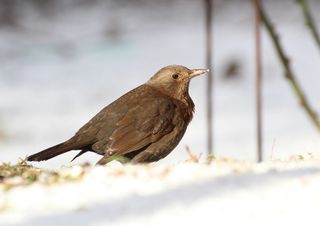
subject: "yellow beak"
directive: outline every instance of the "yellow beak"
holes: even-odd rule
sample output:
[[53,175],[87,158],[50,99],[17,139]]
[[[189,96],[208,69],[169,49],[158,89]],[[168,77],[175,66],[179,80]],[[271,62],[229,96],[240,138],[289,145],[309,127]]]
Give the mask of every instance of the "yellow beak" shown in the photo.
[[193,69],[191,75],[190,73],[190,77],[195,77],[203,74],[209,72],[209,69]]

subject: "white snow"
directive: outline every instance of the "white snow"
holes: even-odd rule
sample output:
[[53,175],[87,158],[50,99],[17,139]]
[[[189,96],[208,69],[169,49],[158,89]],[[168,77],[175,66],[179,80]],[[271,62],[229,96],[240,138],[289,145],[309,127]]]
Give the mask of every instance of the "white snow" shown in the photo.
[[62,174],[74,177],[84,173],[80,180],[47,185],[43,179],[29,186],[15,187],[8,191],[0,190],[0,226],[15,225],[33,226],[52,225],[75,225],[80,226],[95,225],[179,225],[184,226],[200,224],[205,225],[295,225],[318,225],[318,211],[320,207],[320,160],[313,158],[309,160],[284,162],[280,161],[268,162],[253,165],[244,162],[215,160],[211,165],[189,162],[168,166],[160,164],[142,165],[122,165],[116,162],[112,162],[105,167],[83,168],[76,166],[64,169]]

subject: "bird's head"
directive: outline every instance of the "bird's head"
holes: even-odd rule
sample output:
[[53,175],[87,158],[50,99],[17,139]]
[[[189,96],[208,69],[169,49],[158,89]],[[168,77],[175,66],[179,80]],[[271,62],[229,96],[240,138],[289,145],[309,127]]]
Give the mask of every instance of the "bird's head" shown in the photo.
[[194,69],[192,70],[180,65],[170,65],[159,70],[155,75],[151,77],[147,84],[167,94],[176,99],[183,100],[187,97],[189,97],[188,93],[189,83],[192,78],[203,74],[209,71],[208,69]]

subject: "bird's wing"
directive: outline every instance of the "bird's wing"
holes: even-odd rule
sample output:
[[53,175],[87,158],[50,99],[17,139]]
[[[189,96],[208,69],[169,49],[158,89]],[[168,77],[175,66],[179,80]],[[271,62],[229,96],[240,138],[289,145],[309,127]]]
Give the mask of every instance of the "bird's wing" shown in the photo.
[[165,135],[171,132],[174,128],[173,121],[175,109],[175,105],[169,100],[165,98],[151,98],[151,99],[144,101],[129,110],[121,120],[117,122],[117,126],[110,137],[110,140],[107,152],[111,152],[112,155],[123,155],[130,152],[138,150],[155,142]]

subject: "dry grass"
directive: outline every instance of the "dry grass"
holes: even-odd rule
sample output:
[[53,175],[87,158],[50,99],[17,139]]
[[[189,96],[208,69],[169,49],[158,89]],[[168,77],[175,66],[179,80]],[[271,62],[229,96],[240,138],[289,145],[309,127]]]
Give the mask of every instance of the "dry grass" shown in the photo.
[[30,165],[25,161],[21,160],[18,164],[12,165],[9,163],[1,163],[0,166],[0,183],[7,179],[15,177],[19,177],[23,178],[23,179],[31,182],[36,180],[39,176],[41,174],[41,170]]
[[27,186],[32,184],[36,182],[40,182],[42,184],[48,185],[62,183],[68,181],[77,181],[81,180],[89,166],[88,164],[84,164],[80,166],[61,169],[56,171],[54,170],[49,170],[37,168],[29,164],[25,161],[21,160],[20,162],[14,165],[7,163],[0,163],[0,190],[9,190],[14,187],[21,186]]
[[[25,161],[21,160],[18,164],[0,163],[0,190],[7,191],[14,187],[31,185],[36,182],[46,185],[58,184],[68,182],[78,182],[82,180],[85,175],[92,167],[90,164],[77,165],[72,167],[62,168],[58,170],[48,170],[34,167]],[[231,158],[223,157],[217,158],[213,156],[201,159],[201,154],[194,154],[187,146],[185,149],[188,154],[188,159],[178,164],[190,163],[210,165],[217,167],[217,169],[232,169],[231,172],[241,172],[252,169],[256,164]],[[308,160],[319,160],[319,157],[312,154],[308,154],[306,155],[295,155],[286,160],[272,160],[259,164],[260,165],[268,164],[272,163],[273,165],[280,164],[294,164],[298,162],[308,162]],[[143,164],[146,170],[150,170],[153,166],[153,164]],[[175,166],[169,166],[168,170]]]

